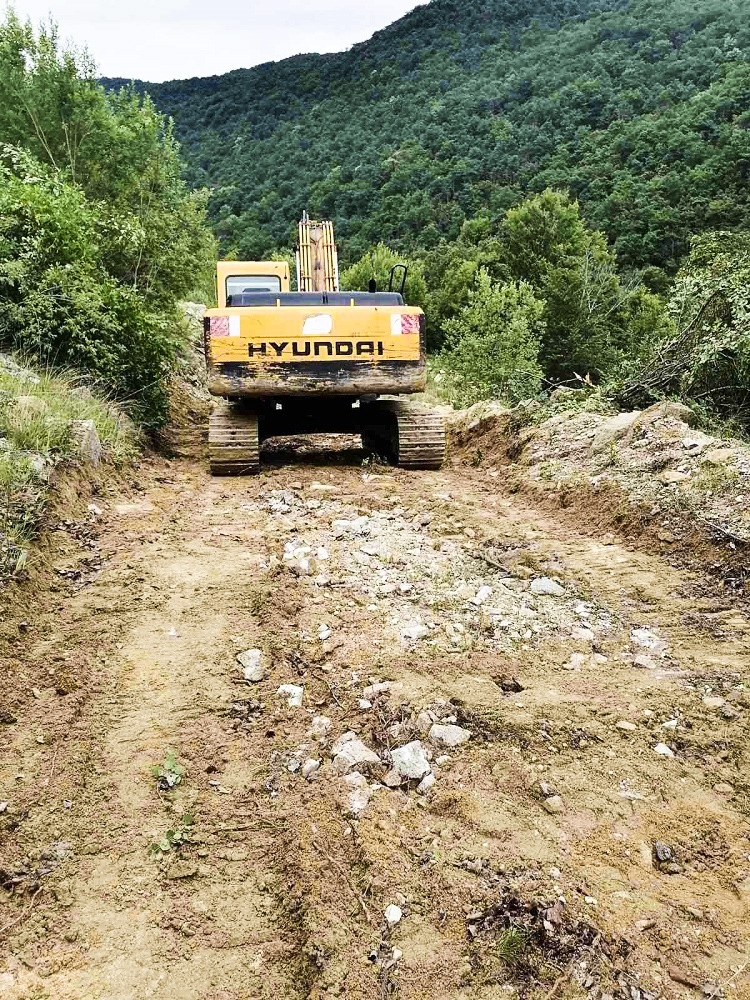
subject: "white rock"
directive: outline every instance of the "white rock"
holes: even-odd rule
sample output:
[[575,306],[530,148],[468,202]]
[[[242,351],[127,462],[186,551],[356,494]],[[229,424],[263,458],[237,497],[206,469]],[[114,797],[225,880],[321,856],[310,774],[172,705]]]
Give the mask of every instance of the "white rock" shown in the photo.
[[616,724],[616,728],[622,731],[631,732],[635,731],[637,729],[637,725],[629,721],[621,720]]
[[719,696],[707,696],[703,698],[703,703],[706,707],[711,708],[718,708],[722,707],[725,703],[725,699]]
[[324,738],[331,732],[332,724],[330,718],[323,716],[317,716],[313,718],[310,729],[308,731],[308,735],[317,738]]
[[389,926],[395,926],[403,919],[403,913],[400,907],[394,904],[390,904],[384,911],[384,917]]
[[363,690],[363,697],[368,700],[373,698],[377,695],[389,691],[391,687],[390,682],[381,682],[370,685]]
[[633,659],[633,665],[638,668],[651,670],[656,669],[657,665],[653,658],[643,653],[639,653]]
[[667,721],[662,724],[661,728],[663,728],[674,731],[678,725],[678,719],[673,719]]
[[330,627],[326,624],[320,624],[318,631],[318,638],[322,641],[326,641],[331,637],[332,633]]
[[320,769],[321,763],[319,760],[309,759],[303,764],[301,771],[303,777],[307,780]]
[[674,757],[673,751],[664,743],[660,742],[655,745],[654,750],[658,755],[670,758]]
[[258,649],[251,649],[237,655],[237,660],[242,667],[244,679],[249,682],[257,683],[263,680],[264,676],[264,669],[262,665],[262,651]]
[[403,639],[414,642],[418,641],[429,635],[429,628],[421,623],[415,622],[406,627],[401,634]]
[[332,751],[334,766],[339,773],[345,774],[355,768],[365,765],[381,765],[380,758],[352,733],[348,733],[334,744]]
[[366,711],[372,709],[372,702],[367,699],[360,699],[358,704],[361,711]]
[[631,639],[634,645],[658,655],[664,652],[666,648],[666,644],[648,628],[642,627],[631,631]]
[[428,712],[424,711],[417,716],[416,723],[420,731],[424,733],[428,733],[435,720]]
[[10,804],[6,801],[2,801],[1,803],[0,801],[0,814],[6,812]]
[[103,450],[94,420],[87,420],[75,420],[71,422],[70,427],[71,440],[75,445],[78,456],[84,461],[97,466],[101,460]]
[[277,691],[277,696],[282,697],[286,697],[288,706],[292,708],[298,708],[302,706],[304,691],[304,687],[290,684],[286,684],[279,687]]
[[450,747],[455,747],[466,742],[471,739],[472,734],[467,730],[455,725],[446,725],[434,724],[429,731],[429,737],[431,741],[440,745]]
[[552,596],[564,596],[566,592],[564,588],[556,582],[546,577],[543,577],[533,580],[530,586],[531,592],[537,595]]
[[493,589],[488,586],[482,586],[476,594],[470,599],[470,603],[477,607],[479,607],[485,603],[493,595]]
[[591,629],[580,626],[575,626],[571,632],[571,638],[575,640],[584,641],[593,641],[595,638],[595,634]]
[[403,951],[395,947],[392,951],[392,960],[397,963],[403,956]]
[[417,792],[422,795],[427,795],[437,781],[436,776],[430,771],[423,779],[417,787]]
[[552,796],[544,800],[543,806],[546,811],[551,814],[558,814],[563,812],[564,807],[562,798],[558,795]]
[[418,741],[414,741],[391,751],[392,766],[400,776],[413,780],[420,780],[431,771],[430,763],[427,759],[423,745]]
[[347,800],[348,809],[353,815],[358,815],[365,809],[369,802],[372,793],[372,789],[364,775],[358,772],[354,772],[345,776],[344,780],[349,789]]

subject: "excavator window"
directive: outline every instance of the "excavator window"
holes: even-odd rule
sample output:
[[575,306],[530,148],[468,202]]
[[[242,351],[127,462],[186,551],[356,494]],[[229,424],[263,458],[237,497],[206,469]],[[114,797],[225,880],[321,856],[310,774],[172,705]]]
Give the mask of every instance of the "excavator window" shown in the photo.
[[272,293],[281,291],[281,277],[273,275],[242,275],[240,276],[231,276],[226,279],[226,290],[227,306],[235,296],[240,296],[245,293],[267,292]]

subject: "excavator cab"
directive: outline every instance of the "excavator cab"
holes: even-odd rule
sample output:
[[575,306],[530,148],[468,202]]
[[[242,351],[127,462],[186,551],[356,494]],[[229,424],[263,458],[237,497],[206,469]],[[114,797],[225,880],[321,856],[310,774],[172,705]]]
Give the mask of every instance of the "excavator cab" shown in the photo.
[[425,318],[422,310],[404,304],[406,269],[402,264],[392,271],[388,291],[349,292],[340,289],[338,254],[331,222],[315,222],[305,215],[299,225],[299,241],[296,250],[297,292],[291,292],[288,263],[220,261],[217,267],[217,308],[208,311],[203,322],[209,391],[221,401],[209,421],[209,451],[212,474],[233,475],[257,472],[260,466],[260,443],[268,437],[312,433],[345,433],[361,435],[364,447],[402,466],[413,468],[440,468],[446,456],[445,424],[439,413],[389,397],[421,393],[426,385]]

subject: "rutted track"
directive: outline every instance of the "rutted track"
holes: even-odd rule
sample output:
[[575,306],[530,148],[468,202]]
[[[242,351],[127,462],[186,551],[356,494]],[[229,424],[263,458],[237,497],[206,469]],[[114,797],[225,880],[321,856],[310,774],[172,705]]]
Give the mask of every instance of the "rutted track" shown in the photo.
[[[363,467],[361,454],[318,462],[277,455],[258,478],[213,480],[193,462],[144,464],[137,481],[79,516],[98,537],[106,566],[90,583],[66,582],[5,617],[3,702],[0,760],[0,867],[5,888],[0,897],[0,995],[61,1000],[249,1000],[264,997],[490,998],[548,993],[561,975],[556,994],[671,996],[692,991],[682,979],[724,986],[726,996],[747,996],[747,907],[750,891],[746,718],[749,626],[744,614],[722,601],[696,596],[695,584],[655,557],[585,538],[500,494],[495,480],[468,468],[427,473]],[[471,730],[472,741],[448,753],[433,746],[434,787],[427,797],[410,788],[369,790],[369,805],[352,816],[353,791],[331,765],[331,743],[351,729],[380,756],[414,737],[431,746],[423,727],[425,711]],[[151,770],[171,747],[188,770],[176,792],[159,794]],[[529,930],[528,962],[502,960],[503,933],[513,921]],[[257,685],[244,685],[235,653],[262,648],[269,676]],[[156,861],[148,847],[185,822],[191,815],[190,842]],[[675,871],[655,867],[649,854],[655,840],[673,848]],[[528,584],[540,576],[560,579],[564,595],[534,595]],[[282,683],[304,686],[303,708],[291,708],[275,693]],[[85,555],[71,526],[57,569]],[[565,899],[545,929],[525,903],[552,904]],[[562,798],[562,812],[546,811],[539,781]],[[401,907],[403,919],[389,930],[382,913],[390,903]],[[644,654],[633,635],[655,635],[662,645]],[[299,772],[307,758],[324,762],[309,782]],[[671,745],[673,758],[654,753],[657,741]],[[327,735],[311,721],[323,715],[332,723]],[[634,656],[651,657],[653,669],[638,669]],[[386,771],[375,769],[365,784],[381,784]],[[595,947],[585,927],[602,930]],[[492,595],[472,604],[484,586]]]

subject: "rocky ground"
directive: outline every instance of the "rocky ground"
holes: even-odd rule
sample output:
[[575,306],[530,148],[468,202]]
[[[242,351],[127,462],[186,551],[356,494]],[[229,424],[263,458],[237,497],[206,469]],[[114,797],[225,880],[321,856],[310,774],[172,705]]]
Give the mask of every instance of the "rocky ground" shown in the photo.
[[[594,438],[608,417],[581,415],[563,421],[580,451],[563,452],[560,435],[464,421],[456,432],[452,466],[440,473],[405,472],[376,465],[351,442],[270,449],[258,479],[212,480],[197,459],[145,460],[124,485],[98,484],[60,519],[49,547],[49,589],[14,588],[1,594],[0,787],[0,996],[57,1000],[247,1000],[264,997],[555,998],[749,997],[750,834],[748,616],[743,590],[680,560],[675,544],[644,540],[626,520],[605,532],[594,526],[595,490],[552,505],[544,462],[567,463],[587,477]],[[705,464],[676,436],[673,448],[692,479]],[[661,478],[654,491],[685,489]]]

